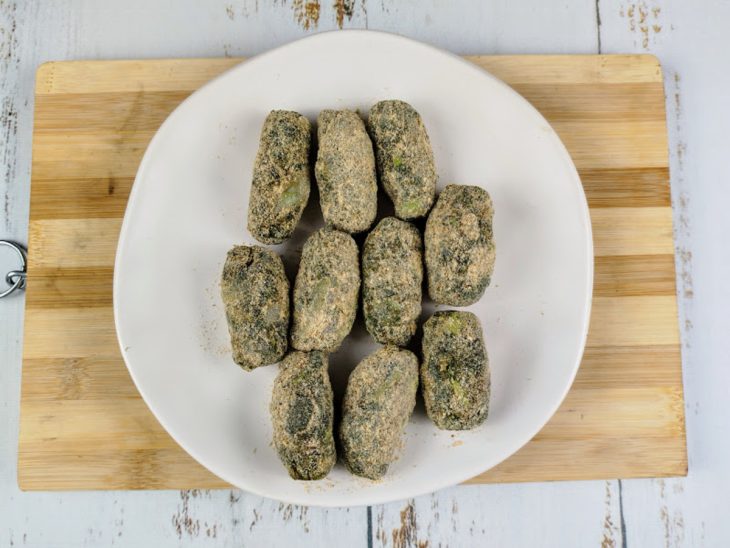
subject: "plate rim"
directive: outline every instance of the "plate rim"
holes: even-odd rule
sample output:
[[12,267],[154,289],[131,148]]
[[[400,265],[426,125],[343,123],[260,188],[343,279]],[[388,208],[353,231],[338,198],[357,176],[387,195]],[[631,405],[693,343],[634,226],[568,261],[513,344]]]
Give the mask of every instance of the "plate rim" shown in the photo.
[[[592,229],[589,207],[582,182],[574,162],[563,142],[552,126],[532,104],[512,87],[485,69],[454,53],[421,41],[390,32],[360,29],[349,29],[320,32],[288,42],[245,59],[224,71],[202,85],[177,105],[158,128],[147,146],[136,173],[133,186],[128,198],[116,248],[113,275],[113,314],[118,345],[126,367],[135,386],[145,404],[168,435],[202,467],[231,486],[257,496],[290,504],[318,507],[356,507],[387,503],[420,496],[463,483],[494,468],[515,454],[540,432],[559,409],[573,385],[585,351],[591,316],[594,278],[594,251]],[[560,152],[564,157],[578,186],[579,204],[585,236],[585,254],[587,258],[582,328],[580,342],[570,375],[562,392],[541,423],[523,439],[514,444],[504,456],[488,462],[479,470],[465,473],[456,481],[434,481],[428,488],[416,489],[404,496],[383,494],[352,502],[323,500],[314,502],[307,500],[306,496],[275,497],[258,489],[240,485],[221,473],[212,470],[193,448],[181,442],[180,437],[166,422],[141,385],[127,354],[120,317],[120,267],[130,224],[129,213],[137,201],[142,180],[152,156],[151,151],[157,147],[164,129],[177,112],[215,83],[248,64],[262,62],[275,53],[295,48],[301,43],[332,39],[335,35],[346,36],[360,35],[396,40],[419,46],[431,54],[447,56],[472,72],[489,79],[504,88],[506,92],[529,109],[543,121],[560,145]]]

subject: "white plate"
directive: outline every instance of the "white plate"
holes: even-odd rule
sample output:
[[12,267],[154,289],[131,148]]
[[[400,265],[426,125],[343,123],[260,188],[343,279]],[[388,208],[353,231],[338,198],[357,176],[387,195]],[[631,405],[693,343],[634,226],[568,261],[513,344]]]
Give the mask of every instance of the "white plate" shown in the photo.
[[[581,358],[588,326],[592,286],[592,241],[587,203],[575,167],[558,137],[541,115],[506,84],[455,56],[398,36],[365,30],[317,34],[251,59],[210,82],[181,104],[158,130],[143,158],[128,204],[117,251],[114,281],[115,322],[124,358],[141,395],[170,435],[201,464],[228,482],[253,493],[293,503],[329,506],[374,504],[418,495],[461,482],[500,463],[533,437],[557,409],[571,385]],[[491,193],[495,207],[496,271],[482,301],[469,308],[481,318],[491,363],[493,387],[489,418],[481,428],[466,432],[440,432],[427,419],[420,404],[410,422],[402,455],[380,482],[352,477],[339,463],[325,481],[300,483],[289,478],[272,448],[268,404],[277,365],[245,373],[232,362],[218,283],[225,254],[234,243],[255,243],[245,228],[250,179],[262,121],[271,109],[292,109],[313,119],[323,108],[351,108],[365,113],[374,102],[387,98],[405,99],[422,114],[433,144],[441,187],[449,182],[481,185]],[[359,325],[329,361],[336,392],[341,392],[350,369],[377,346]],[[291,241],[275,248],[283,255],[292,280],[304,238],[322,222],[316,199],[311,202]]]

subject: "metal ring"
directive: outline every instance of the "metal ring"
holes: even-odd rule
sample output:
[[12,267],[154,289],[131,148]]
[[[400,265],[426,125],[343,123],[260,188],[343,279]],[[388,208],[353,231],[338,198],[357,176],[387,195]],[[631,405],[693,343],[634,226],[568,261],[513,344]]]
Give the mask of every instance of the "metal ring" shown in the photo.
[[10,286],[7,289],[0,293],[0,298],[7,297],[15,291],[19,289],[23,289],[25,285],[26,260],[25,255],[25,251],[22,246],[13,242],[5,240],[0,240],[0,246],[4,246],[9,247],[15,251],[19,258],[21,265],[21,270],[13,270],[6,274],[6,280]]
[[8,285],[12,285],[16,282],[16,278],[21,278],[21,284],[19,289],[24,289],[27,276],[26,272],[18,270],[11,270],[6,274],[5,279]]

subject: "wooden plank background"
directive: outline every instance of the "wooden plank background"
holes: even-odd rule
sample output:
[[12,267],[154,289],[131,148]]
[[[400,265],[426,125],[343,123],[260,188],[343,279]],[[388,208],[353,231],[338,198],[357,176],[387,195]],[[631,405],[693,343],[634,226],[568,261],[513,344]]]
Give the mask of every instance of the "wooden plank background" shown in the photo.
[[[18,480],[23,489],[105,489],[225,487],[224,483],[197,464],[166,435],[138,395],[118,353],[111,308],[112,269],[117,237],[128,194],[141,157],[156,128],[183,98],[209,79],[241,60],[233,59],[49,63],[40,67],[37,77],[29,237],[30,258],[26,313],[18,470]],[[527,56],[473,57],[469,59],[510,83],[544,114],[564,140],[581,174],[591,208],[596,256],[596,273],[592,322],[586,354],[575,384],[559,412],[529,444],[506,462],[471,481],[487,482],[683,475],[687,470],[668,171],[667,143],[662,72],[654,56]]]

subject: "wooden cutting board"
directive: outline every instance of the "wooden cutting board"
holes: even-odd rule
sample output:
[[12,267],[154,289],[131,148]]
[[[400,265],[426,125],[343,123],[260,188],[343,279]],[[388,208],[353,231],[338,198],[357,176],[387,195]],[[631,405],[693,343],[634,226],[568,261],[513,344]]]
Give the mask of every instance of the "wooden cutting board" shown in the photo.
[[[129,191],[145,147],[162,121],[188,94],[241,59],[62,62],[42,65],[37,74],[31,197],[28,281],[21,408],[18,478],[22,490],[82,489],[213,488],[227,485],[194,461],[165,433],[136,391],[117,348],[112,311],[112,274],[116,243]],[[596,257],[593,311],[586,353],[574,385],[559,411],[539,434],[517,454],[473,482],[528,481],[686,475],[687,467],[679,335],[678,331],[667,142],[662,71],[654,56],[478,56],[469,59],[509,83],[542,112],[563,139],[579,170],[591,209]]]

